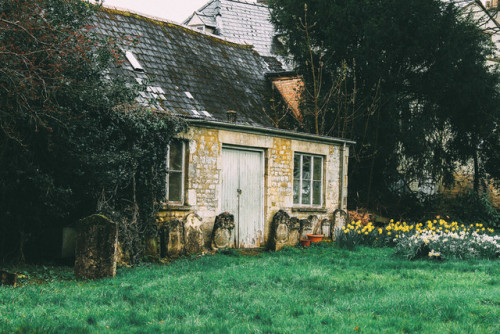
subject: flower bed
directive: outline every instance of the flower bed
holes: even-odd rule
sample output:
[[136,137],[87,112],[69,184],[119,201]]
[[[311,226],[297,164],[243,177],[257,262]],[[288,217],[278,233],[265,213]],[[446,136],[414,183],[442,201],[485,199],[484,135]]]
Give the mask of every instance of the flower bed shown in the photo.
[[350,223],[338,230],[335,238],[338,245],[342,247],[352,248],[358,245],[383,246],[394,246],[397,253],[409,259],[425,257],[434,259],[457,258],[498,258],[500,254],[500,236],[496,235],[494,229],[485,227],[480,223],[465,225],[455,222],[449,223],[442,218],[424,223],[408,224],[404,222],[396,222],[392,220],[387,226],[377,227],[370,223],[366,224],[360,221]]

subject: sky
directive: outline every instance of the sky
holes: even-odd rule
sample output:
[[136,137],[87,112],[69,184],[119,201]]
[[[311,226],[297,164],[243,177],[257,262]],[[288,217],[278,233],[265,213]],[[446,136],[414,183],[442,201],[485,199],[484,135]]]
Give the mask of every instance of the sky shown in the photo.
[[[108,6],[118,7],[132,10],[136,12],[166,19],[177,23],[181,23],[195,11],[211,0],[104,0],[104,4]],[[481,0],[484,4],[486,0]]]
[[180,23],[190,16],[190,15],[210,0],[104,0],[104,5],[109,6],[133,10],[135,12],[146,14],[157,17],[163,18],[173,22]]

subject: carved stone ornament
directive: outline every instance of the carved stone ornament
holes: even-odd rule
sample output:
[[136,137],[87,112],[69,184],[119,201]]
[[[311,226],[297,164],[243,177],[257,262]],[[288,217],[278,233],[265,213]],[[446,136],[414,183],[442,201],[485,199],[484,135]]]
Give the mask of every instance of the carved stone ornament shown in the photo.
[[274,216],[271,224],[271,228],[269,242],[269,249],[276,251],[280,250],[282,248],[287,245],[289,237],[290,216],[283,210],[279,210]]
[[212,233],[211,239],[211,246],[213,250],[229,248],[232,243],[232,232],[235,227],[234,216],[228,212],[223,212],[216,217]]
[[184,219],[184,225],[185,249],[187,255],[198,254],[203,253],[205,249],[204,246],[204,239],[202,229],[202,218],[195,213],[189,213]]

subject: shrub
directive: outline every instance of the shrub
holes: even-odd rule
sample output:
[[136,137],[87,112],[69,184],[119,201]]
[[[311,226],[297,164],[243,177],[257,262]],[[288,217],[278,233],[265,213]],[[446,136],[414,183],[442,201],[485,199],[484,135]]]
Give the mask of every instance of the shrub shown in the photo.
[[0,260],[11,261],[15,259],[38,261],[43,257],[55,257],[59,251],[60,228],[96,212],[102,213],[120,224],[120,241],[133,260],[140,258],[144,245],[139,239],[156,233],[153,216],[165,194],[166,152],[169,142],[183,127],[182,122],[165,114],[159,115],[150,111],[153,106],[144,106],[137,103],[140,93],[147,88],[127,81],[116,76],[109,77],[124,60],[122,48],[132,41],[115,41],[104,38],[91,26],[98,8],[88,1],[74,0],[40,0],[36,1],[6,0],[0,2],[0,73],[1,92],[0,105]]
[[456,220],[467,225],[480,221],[489,226],[499,228],[500,226],[500,213],[492,204],[489,200],[487,194],[478,194],[472,191],[470,191],[459,195],[452,200],[451,207],[451,213]]

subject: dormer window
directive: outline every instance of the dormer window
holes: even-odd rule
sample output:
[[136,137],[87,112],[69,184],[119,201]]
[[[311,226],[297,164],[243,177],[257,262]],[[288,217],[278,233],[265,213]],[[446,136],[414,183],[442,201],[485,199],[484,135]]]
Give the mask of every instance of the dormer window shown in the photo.
[[193,28],[199,31],[204,32],[205,32],[205,26],[203,25],[198,25],[194,26],[190,26]]

